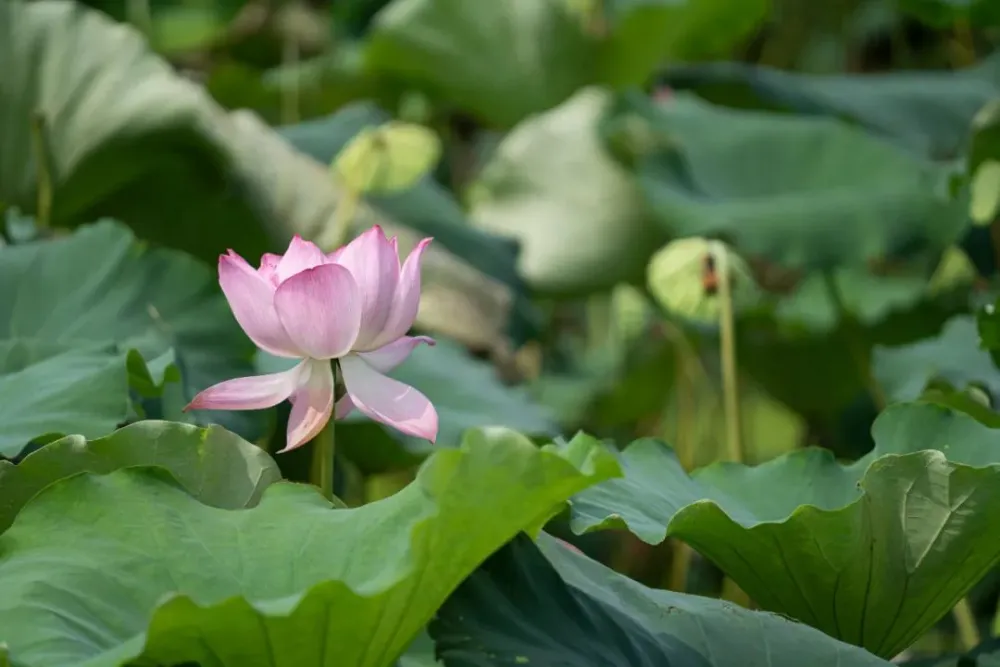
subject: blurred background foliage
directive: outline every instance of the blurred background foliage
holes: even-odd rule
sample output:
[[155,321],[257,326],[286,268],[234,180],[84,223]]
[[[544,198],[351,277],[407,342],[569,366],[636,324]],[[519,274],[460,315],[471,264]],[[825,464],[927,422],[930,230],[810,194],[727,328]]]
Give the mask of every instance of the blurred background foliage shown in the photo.
[[[228,247],[250,258],[282,247],[294,233],[328,244],[334,209],[345,191],[326,168],[358,132],[393,118],[430,127],[441,140],[441,160],[409,190],[365,197],[356,228],[380,222],[408,251],[422,235],[437,239],[426,257],[419,328],[443,341],[420,351],[398,373],[433,399],[442,417],[441,447],[456,445],[463,428],[501,423],[542,439],[581,430],[622,443],[647,435],[671,442],[688,469],[736,456],[754,464],[807,444],[825,447],[847,460],[871,450],[870,423],[890,402],[920,398],[946,403],[994,426],[1000,380],[992,351],[1000,347],[995,301],[1000,240],[1000,4],[994,0],[203,0],[93,0],[86,5],[50,1],[0,6],[0,199],[7,207],[7,242],[32,235],[31,216],[60,232],[107,217],[123,222],[140,239],[211,262]],[[231,345],[193,381],[183,373],[207,354],[198,323],[165,314],[170,335],[146,336],[129,381],[146,414],[181,419],[183,395],[252,363],[265,370],[276,361]],[[352,504],[387,493],[408,479],[430,447],[359,420],[342,428],[338,487]],[[703,563],[678,583],[671,545],[650,548],[625,535],[607,533],[581,541],[639,580],[702,592],[720,585],[719,573]],[[224,422],[264,444],[286,416]],[[720,305],[713,247],[721,247],[732,271],[732,298]],[[986,581],[972,600],[988,623],[997,599],[996,582]],[[202,280],[203,276],[152,267],[133,281]],[[124,227],[92,229],[96,257],[103,252],[96,229],[123,248],[133,242]],[[280,460],[288,475],[305,479],[309,453],[301,450]],[[140,330],[123,324],[120,337],[103,331],[93,339],[130,347]],[[725,417],[727,390],[738,399],[738,449]],[[732,305],[732,358],[727,360],[721,324]],[[5,347],[7,370],[29,364]],[[391,160],[421,160],[403,148]],[[161,388],[180,382],[180,398]]]

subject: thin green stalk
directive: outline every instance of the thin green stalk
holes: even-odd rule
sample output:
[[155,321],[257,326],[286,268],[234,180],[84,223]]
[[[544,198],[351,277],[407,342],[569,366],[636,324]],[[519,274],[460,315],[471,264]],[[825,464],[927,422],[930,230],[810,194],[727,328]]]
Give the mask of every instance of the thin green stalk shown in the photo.
[[40,111],[36,111],[31,118],[31,136],[33,152],[36,164],[37,184],[37,206],[35,220],[37,229],[46,229],[50,226],[53,195],[52,176],[49,166],[46,136],[46,121],[44,116]]
[[[715,266],[718,273],[718,293],[720,308],[720,353],[722,369],[723,392],[727,439],[727,446],[730,460],[741,463],[745,460],[742,438],[736,343],[735,338],[735,320],[732,295],[732,280],[729,264],[728,248],[720,243],[714,243]],[[723,582],[723,598],[746,607],[750,606],[751,602],[748,596],[728,575]]]
[[[336,448],[335,429],[335,420],[331,418],[317,437],[313,439],[314,449],[314,457],[313,466],[314,478],[313,483],[318,486],[326,499],[334,503],[334,481]],[[334,362],[332,369],[335,388],[336,387],[338,370],[337,364]]]
[[[313,439],[314,453],[312,472],[313,483],[320,487],[325,498],[337,504],[338,500],[334,497],[333,486],[335,467],[335,420],[333,416],[317,437]],[[347,241],[350,234],[350,226],[360,202],[360,195],[346,187],[334,215],[333,226],[333,248],[339,247]],[[334,392],[336,392],[339,369],[335,361],[332,367]]]
[[673,546],[672,561],[669,573],[668,589],[676,592],[687,593],[687,583],[689,576],[689,572],[694,552],[692,548],[687,544],[678,540],[673,540],[672,544]]
[[722,363],[722,376],[728,452],[731,460],[740,463],[744,462],[744,450],[742,440],[735,334],[735,325],[732,294],[732,287],[727,248],[718,243],[718,251],[714,252],[719,281],[718,293],[720,308],[720,355]]

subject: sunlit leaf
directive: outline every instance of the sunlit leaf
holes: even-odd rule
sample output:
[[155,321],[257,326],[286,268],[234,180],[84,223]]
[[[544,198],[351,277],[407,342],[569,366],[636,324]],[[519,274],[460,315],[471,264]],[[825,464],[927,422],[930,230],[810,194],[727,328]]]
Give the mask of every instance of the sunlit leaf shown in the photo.
[[518,267],[531,286],[540,291],[560,294],[594,291],[608,288],[625,279],[641,282],[648,257],[667,239],[650,219],[633,178],[608,155],[597,134],[598,121],[613,100],[607,91],[588,87],[555,109],[524,122],[503,139],[470,192],[472,222],[479,228],[518,240],[522,247]]

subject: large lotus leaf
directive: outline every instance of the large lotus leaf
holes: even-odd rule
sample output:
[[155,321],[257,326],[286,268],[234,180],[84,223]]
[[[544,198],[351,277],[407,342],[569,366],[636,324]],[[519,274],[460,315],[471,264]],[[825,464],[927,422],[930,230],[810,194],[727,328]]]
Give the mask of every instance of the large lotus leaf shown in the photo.
[[611,102],[611,94],[600,88],[586,88],[555,109],[526,120],[503,139],[471,192],[471,219],[477,227],[517,239],[522,246],[518,269],[532,287],[543,292],[570,293],[604,289],[624,280],[641,280],[648,258],[667,238],[649,217],[633,177],[607,153],[598,136],[598,122]]
[[517,664],[570,664],[580,667],[602,667],[609,665],[692,667],[797,667],[804,665],[839,667],[888,667],[889,663],[856,647],[839,642],[814,629],[766,612],[751,611],[717,599],[648,588],[541,534],[538,547],[523,534],[495,554],[457,589],[443,606],[430,629],[446,667],[481,667]]
[[72,226],[104,216],[117,217],[136,229],[143,238],[178,247],[210,260],[229,246],[253,255],[266,250],[266,239],[260,227],[261,216],[251,209],[239,187],[232,183],[230,149],[219,128],[226,116],[200,87],[176,74],[169,64],[150,51],[141,34],[129,25],[115,23],[105,15],[72,2],[49,0],[31,3],[7,2],[0,4],[0,70],[6,72],[0,91],[0,200],[33,213],[36,209],[38,182],[38,135],[32,131],[33,119],[42,119],[45,162],[53,183],[52,222]]
[[93,437],[109,432],[129,415],[129,384],[125,353],[110,346],[76,348],[56,343],[41,344],[36,341],[4,340],[0,342],[0,422],[4,425],[0,435],[0,455],[14,457],[31,441],[44,435],[77,432]]
[[995,70],[1000,66],[1000,57],[974,67],[957,71],[938,71],[819,75],[799,73],[740,63],[710,63],[677,67],[666,71],[662,81],[677,89],[693,91],[714,103],[743,108],[760,108],[792,111],[799,114],[833,116],[851,121],[927,156],[942,159],[956,158],[965,145],[970,123],[978,110],[998,93]]
[[990,527],[996,511],[1000,511],[1000,435],[967,415],[930,404],[896,404],[881,414],[873,428],[875,451],[852,465],[842,465],[823,449],[801,450],[756,467],[731,464],[710,466],[687,476],[669,448],[653,440],[639,440],[623,453],[624,478],[599,485],[573,499],[572,522],[576,532],[623,524],[645,542],[658,543],[670,535],[685,541],[724,570],[764,609],[781,612],[883,657],[893,657],[945,614],[1000,558],[1000,539]]
[[140,466],[155,466],[167,470],[197,500],[214,507],[234,509],[256,505],[265,488],[281,478],[277,467],[264,451],[218,426],[200,428],[192,425],[159,421],[143,421],[124,427],[105,437],[89,441],[79,435],[71,435],[51,443],[27,456],[18,465],[0,460],[0,534],[8,529],[23,506],[40,491],[55,482],[81,472],[105,473],[124,468]]
[[563,0],[492,0],[488,3],[470,3],[463,0],[394,0],[373,19],[365,61],[377,74],[396,77],[445,97],[449,101],[490,123],[506,127],[513,126],[529,114],[545,110],[560,103],[589,81],[597,54],[593,40],[585,34],[577,17],[572,14]]
[[[0,375],[0,386],[11,392],[0,408],[6,422],[0,453],[13,454],[28,440],[12,441],[27,431],[39,429],[31,437],[56,432],[80,433],[90,438],[105,434],[125,418],[129,395],[125,350],[136,349],[149,364],[173,350],[174,364],[182,371],[184,392],[187,397],[220,380],[251,374],[253,347],[234,320],[209,268],[188,256],[172,250],[149,248],[138,243],[128,229],[109,220],[79,229],[68,237],[0,248],[0,332],[0,347],[5,353],[2,371],[22,370],[15,376]],[[260,434],[262,413],[212,413],[210,418],[254,438]]]
[[608,35],[602,47],[600,64],[603,82],[617,86],[628,85],[643,85],[651,72],[666,60],[696,61],[727,54],[769,15],[771,0],[611,0],[595,5],[604,7],[609,25]]
[[[523,387],[506,386],[500,381],[492,364],[474,358],[454,342],[441,338],[432,346],[421,346],[415,349],[407,360],[389,374],[394,378],[416,388],[427,396],[435,406],[439,419],[437,446],[457,447],[468,429],[495,426],[510,428],[531,436],[554,436],[558,431],[558,426],[549,410],[535,402]],[[435,448],[425,440],[404,435],[388,426],[373,432],[368,418],[356,411],[346,418],[338,429],[338,447],[367,473],[380,472],[388,469],[412,466],[415,457],[424,457]],[[260,372],[265,373],[287,369],[293,362],[260,352],[257,364]]]
[[152,664],[194,663],[238,667],[312,665],[319,667],[385,667],[399,656],[449,594],[480,562],[521,530],[537,531],[570,495],[619,472],[604,448],[581,442],[541,449],[513,432],[497,429],[470,434],[462,448],[441,450],[425,463],[414,482],[389,498],[354,509],[333,510],[313,487],[284,483],[271,485],[255,508],[232,511],[205,506],[155,470],[131,468],[104,475],[81,474],[48,486],[21,510],[13,526],[0,539],[0,639],[9,645],[12,659],[30,666]]
[[950,319],[937,337],[898,347],[876,347],[873,353],[873,373],[888,398],[899,401],[916,400],[932,382],[937,380],[946,382],[960,390],[971,384],[986,389],[995,405],[1000,399],[1000,373],[994,365],[990,353],[979,346],[979,334],[975,317],[967,314]]
[[736,110],[711,105],[688,93],[679,93],[660,105],[640,94],[626,95],[604,125],[612,143],[630,142],[638,183],[666,231],[678,236],[724,236],[741,252],[775,261],[785,267],[831,268],[925,248],[939,251],[954,242],[966,228],[966,201],[949,195],[950,169],[833,119]]

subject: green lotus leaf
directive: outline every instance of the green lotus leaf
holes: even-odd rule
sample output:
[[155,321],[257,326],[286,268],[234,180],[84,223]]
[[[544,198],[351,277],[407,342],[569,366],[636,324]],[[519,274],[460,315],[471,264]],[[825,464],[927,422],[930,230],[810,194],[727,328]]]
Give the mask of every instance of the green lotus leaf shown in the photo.
[[421,468],[415,481],[397,494],[356,509],[332,509],[314,487],[285,483],[269,485],[257,507],[238,510],[219,509],[199,502],[160,469],[128,468],[102,475],[84,472],[46,487],[22,509],[11,528],[0,537],[0,642],[7,642],[12,660],[28,665],[108,667],[137,662],[144,664],[198,663],[234,667],[313,665],[320,667],[386,667],[399,657],[449,594],[486,557],[523,529],[534,533],[575,493],[620,471],[604,448],[583,442],[540,448],[515,432],[493,429],[469,434],[461,449],[438,450]]
[[670,448],[652,440],[638,440],[621,455],[625,477],[596,486],[572,499],[572,524],[577,533],[612,526],[625,526],[645,542],[659,543],[669,535],[685,541],[724,570],[764,609],[780,612],[888,659],[900,652],[941,617],[1000,559],[1000,538],[990,528],[994,513],[1000,510],[1000,434],[963,413],[937,405],[920,403],[891,405],[874,424],[875,451],[851,465],[840,464],[826,450],[804,449],[755,467],[720,463],[686,475]]

